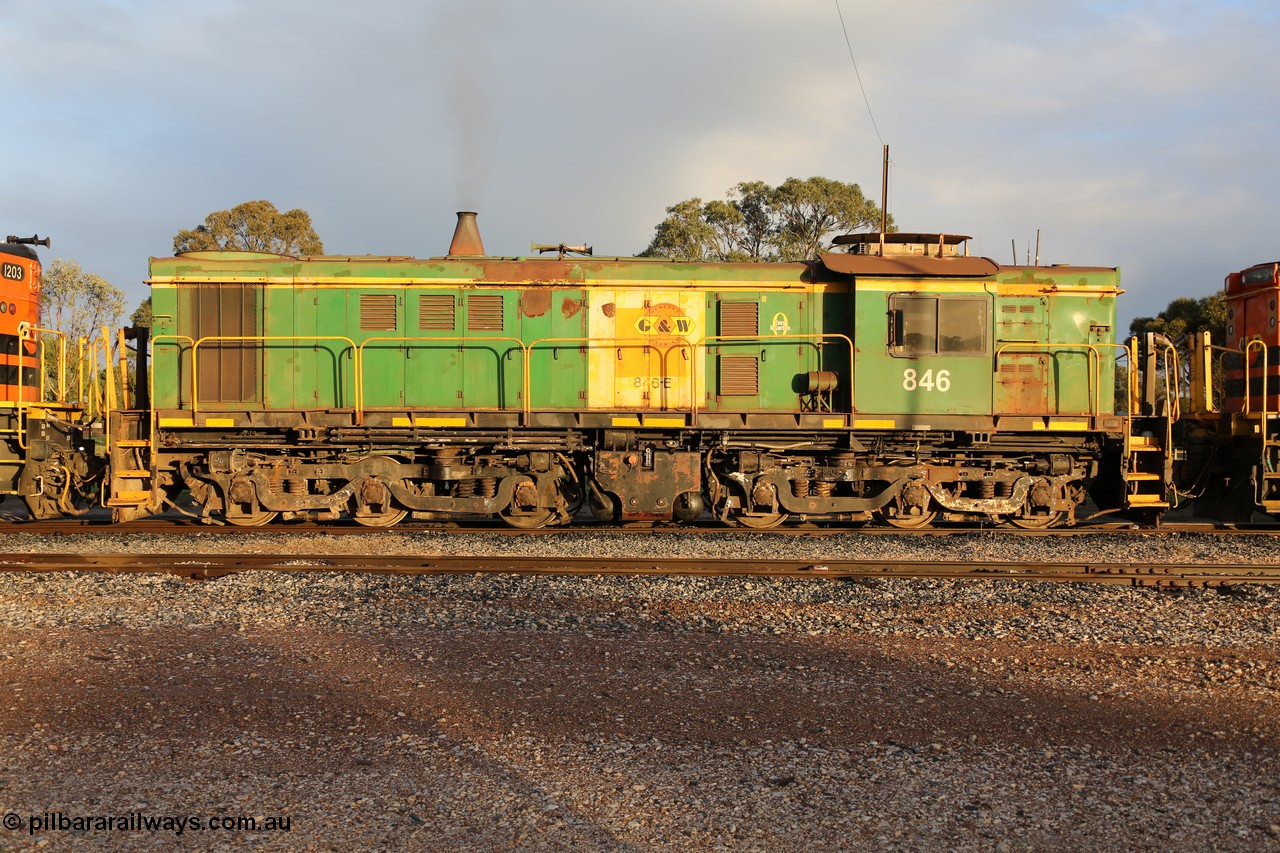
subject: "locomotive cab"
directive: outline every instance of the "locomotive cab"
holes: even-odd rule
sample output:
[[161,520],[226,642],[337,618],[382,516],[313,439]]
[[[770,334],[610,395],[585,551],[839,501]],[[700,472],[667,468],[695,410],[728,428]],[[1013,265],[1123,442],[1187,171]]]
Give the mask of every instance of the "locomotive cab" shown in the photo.
[[26,240],[10,236],[0,246],[0,360],[0,401],[8,407],[14,407],[40,399],[40,372],[36,360],[37,348],[30,331],[39,325],[39,296],[41,285],[41,268],[37,255]]
[[1276,364],[1280,351],[1280,331],[1277,327],[1277,299],[1280,295],[1280,263],[1272,262],[1254,266],[1241,272],[1230,274],[1225,281],[1226,307],[1226,347],[1241,353],[1241,358],[1234,358],[1224,362],[1224,400],[1227,411],[1246,416],[1278,412],[1280,407],[1280,364]]

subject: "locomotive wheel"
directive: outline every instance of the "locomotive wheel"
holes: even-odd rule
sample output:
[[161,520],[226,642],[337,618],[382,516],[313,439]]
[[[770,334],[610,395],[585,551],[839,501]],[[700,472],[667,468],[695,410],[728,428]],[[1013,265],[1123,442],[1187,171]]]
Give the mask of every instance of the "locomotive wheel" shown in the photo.
[[[365,501],[372,501],[365,504],[363,513],[356,497],[352,498],[348,506],[348,515],[357,523],[363,526],[374,528],[382,528],[394,526],[408,516],[408,510],[395,505],[390,491],[379,480],[365,482],[362,488],[362,496]],[[406,481],[400,479],[399,484],[402,488],[408,486]],[[381,507],[376,511],[371,511],[372,506]]]
[[880,516],[888,525],[901,529],[918,529],[930,526],[937,515],[937,510],[928,508],[934,504],[926,487],[917,481],[912,481],[905,484],[891,505],[880,510]]
[[1063,514],[1060,510],[1042,515],[1010,516],[1008,520],[1016,527],[1027,529],[1046,529],[1056,525],[1061,519]]
[[930,511],[915,515],[894,515],[882,514],[883,520],[891,526],[901,529],[918,529],[930,526],[937,515],[936,511]]
[[362,526],[374,528],[383,528],[393,526],[407,517],[409,510],[390,508],[376,514],[362,515],[351,514],[352,519]]
[[512,527],[520,529],[535,529],[545,527],[556,518],[556,511],[538,504],[536,488],[532,479],[526,476],[519,476],[511,503],[498,513],[504,522]]
[[736,525],[758,530],[775,528],[787,518],[786,514],[779,514],[757,515],[736,514],[729,517],[731,522]]
[[523,529],[537,529],[547,526],[557,516],[553,510],[541,510],[530,513],[514,511],[509,507],[498,514],[506,524],[514,528]]
[[240,514],[234,515],[224,512],[223,516],[226,522],[234,526],[243,527],[257,527],[266,525],[276,519],[279,515],[278,511],[272,511],[261,509],[251,514]]
[[18,491],[21,495],[32,519],[50,519],[79,514],[80,510],[72,504],[76,496],[70,474],[64,466],[54,461],[41,462],[29,462],[23,466],[18,482]]
[[41,520],[61,517],[63,514],[57,500],[48,497],[42,494],[30,495],[23,495],[24,502],[32,519]]

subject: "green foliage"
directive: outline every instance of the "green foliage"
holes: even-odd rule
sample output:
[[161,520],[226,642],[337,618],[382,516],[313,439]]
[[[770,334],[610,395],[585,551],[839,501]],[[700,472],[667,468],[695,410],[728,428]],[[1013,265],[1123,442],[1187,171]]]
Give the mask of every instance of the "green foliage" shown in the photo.
[[[1166,308],[1154,317],[1136,317],[1130,324],[1130,334],[1158,333],[1167,336],[1175,347],[1181,368],[1177,376],[1179,395],[1183,396],[1190,385],[1191,344],[1188,335],[1209,330],[1212,344],[1218,346],[1225,345],[1226,311],[1225,293],[1219,292],[1199,299],[1183,297],[1172,300]],[[1221,362],[1214,358],[1210,381],[1215,397],[1221,398],[1223,380]]]
[[125,301],[124,293],[99,275],[84,271],[74,260],[55,259],[43,270],[41,296],[41,327],[62,331],[71,343],[99,332],[103,326],[112,327],[117,324],[124,311]]
[[704,205],[700,198],[695,197],[678,203],[667,209],[668,216],[656,227],[654,239],[641,256],[663,256],[678,260],[701,261],[716,259],[725,260],[730,259],[716,254],[717,229],[703,216]]
[[773,205],[782,220],[774,229],[774,242],[780,258],[799,260],[816,257],[819,251],[831,248],[826,241],[830,236],[878,227],[880,212],[878,206],[865,198],[858,184],[848,184],[815,176],[806,181],[789,178],[773,192]]
[[742,182],[729,190],[726,199],[706,202],[696,196],[667,208],[667,217],[655,227],[654,238],[641,256],[662,257],[685,261],[806,261],[831,248],[832,236],[879,227],[880,208],[864,196],[858,184],[849,184],[818,176],[805,180],[790,178],[775,188],[759,181]]
[[294,256],[323,254],[323,244],[313,228],[310,215],[305,210],[295,209],[282,213],[269,201],[257,200],[243,203],[228,210],[216,211],[207,216],[204,223],[192,229],[179,231],[174,240],[174,253],[203,250],[233,250],[263,252]]
[[[115,329],[125,309],[125,294],[99,275],[84,271],[76,262],[57,258],[44,268],[42,278],[40,326],[44,328],[62,332],[66,342],[67,370],[65,377],[69,388],[76,388],[75,377],[80,375],[82,356],[80,339],[101,340],[102,328]],[[50,337],[45,336],[47,351],[45,358],[46,379],[51,389],[57,389],[57,369],[56,346]]]
[[1164,334],[1175,342],[1185,334],[1210,330],[1213,345],[1224,346],[1225,338],[1226,314],[1225,295],[1220,292],[1198,299],[1183,297],[1175,299],[1155,317],[1137,317],[1130,324],[1130,335],[1136,335],[1151,332]]
[[147,296],[134,311],[130,317],[130,325],[134,327],[143,327],[150,328],[152,325],[152,309],[151,298]]

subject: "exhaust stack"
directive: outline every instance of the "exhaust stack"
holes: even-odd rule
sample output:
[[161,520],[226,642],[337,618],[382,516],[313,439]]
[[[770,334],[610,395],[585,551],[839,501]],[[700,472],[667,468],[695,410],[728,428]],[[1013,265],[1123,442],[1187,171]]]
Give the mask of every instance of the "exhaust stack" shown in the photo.
[[448,256],[484,256],[485,252],[476,220],[477,213],[469,211],[458,211],[457,216],[457,222],[454,234],[448,252]]

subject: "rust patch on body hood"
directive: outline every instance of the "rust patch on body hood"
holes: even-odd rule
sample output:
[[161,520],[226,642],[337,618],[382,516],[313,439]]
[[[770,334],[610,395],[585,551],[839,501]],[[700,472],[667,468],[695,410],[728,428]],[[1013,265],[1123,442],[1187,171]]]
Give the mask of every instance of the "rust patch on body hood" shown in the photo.
[[542,316],[550,309],[552,298],[552,292],[550,288],[529,288],[522,291],[520,301],[521,311],[525,316],[532,317]]

